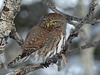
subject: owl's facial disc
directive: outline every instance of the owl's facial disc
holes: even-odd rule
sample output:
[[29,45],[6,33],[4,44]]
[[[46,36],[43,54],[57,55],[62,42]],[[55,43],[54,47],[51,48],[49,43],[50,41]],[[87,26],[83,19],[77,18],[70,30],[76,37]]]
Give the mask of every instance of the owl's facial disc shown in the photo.
[[57,21],[53,21],[47,22],[44,20],[44,24],[47,26],[44,26],[48,29],[55,25],[56,25]]

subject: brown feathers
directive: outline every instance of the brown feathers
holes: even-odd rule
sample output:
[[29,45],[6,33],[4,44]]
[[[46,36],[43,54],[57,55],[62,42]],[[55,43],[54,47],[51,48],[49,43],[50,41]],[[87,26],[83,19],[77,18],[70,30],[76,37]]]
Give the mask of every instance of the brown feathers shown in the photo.
[[[41,25],[37,25],[32,28],[29,32],[25,40],[24,46],[23,47],[22,54],[20,55],[15,59],[11,62],[8,64],[11,65],[15,63],[20,59],[24,59],[22,58],[26,57],[30,55],[33,55],[33,57],[31,58],[35,59],[32,61],[36,61],[35,60],[38,61],[39,61],[41,58],[42,62],[46,60],[47,58],[53,56],[56,52],[57,54],[58,46],[59,42],[60,44],[60,40],[65,38],[66,28],[66,22],[63,16],[59,14],[53,13],[54,14],[49,14],[44,16],[44,18],[42,18],[43,20],[41,20]],[[52,27],[48,29],[45,28],[45,23],[44,25],[42,21],[45,20],[43,19],[47,19],[49,21],[47,22],[51,24],[51,20],[52,21],[56,20],[57,24],[55,25],[49,25]],[[64,41],[62,41],[60,46],[62,45]]]

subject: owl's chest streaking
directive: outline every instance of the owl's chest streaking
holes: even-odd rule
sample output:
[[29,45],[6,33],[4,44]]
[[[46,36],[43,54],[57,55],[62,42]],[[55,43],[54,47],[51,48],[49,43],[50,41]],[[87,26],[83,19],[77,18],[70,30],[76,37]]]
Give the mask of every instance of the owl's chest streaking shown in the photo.
[[63,31],[52,30],[48,30],[43,28],[39,26],[35,26],[35,28],[34,26],[28,34],[25,41],[24,48],[22,52],[24,54],[23,57],[27,56],[28,54],[31,55],[33,61],[36,62],[34,61],[42,62],[46,60],[47,58],[51,57],[55,54],[61,51],[61,47],[64,43],[65,33],[65,31],[61,32]]

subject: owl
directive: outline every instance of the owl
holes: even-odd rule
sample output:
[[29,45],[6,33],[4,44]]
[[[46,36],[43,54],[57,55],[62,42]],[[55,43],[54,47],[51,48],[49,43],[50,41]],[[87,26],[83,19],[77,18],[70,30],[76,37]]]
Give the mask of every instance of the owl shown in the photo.
[[16,63],[19,60],[26,58],[30,58],[32,55],[32,60],[37,63],[42,63],[46,61],[47,59],[51,57],[55,54],[60,52],[61,50],[62,45],[66,44],[65,43],[66,34],[66,30],[67,22],[64,16],[60,14],[56,13],[50,13],[48,14],[43,16],[40,21],[38,25],[34,26],[29,32],[25,40],[23,47],[22,54],[21,54],[17,57],[11,62],[7,65],[10,66],[11,66],[11,65]]

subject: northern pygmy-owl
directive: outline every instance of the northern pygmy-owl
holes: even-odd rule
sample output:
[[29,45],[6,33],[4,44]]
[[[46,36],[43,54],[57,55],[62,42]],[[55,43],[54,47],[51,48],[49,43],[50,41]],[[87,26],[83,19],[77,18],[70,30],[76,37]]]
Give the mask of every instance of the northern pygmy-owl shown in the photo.
[[60,14],[55,13],[52,13],[48,14],[42,17],[39,24],[33,27],[29,32],[25,40],[24,46],[23,47],[22,54],[20,55],[14,60],[7,65],[11,65],[15,63],[16,63],[17,60],[22,59],[26,57],[29,57],[30,55],[34,56],[31,58],[35,59],[33,60],[34,62],[37,61],[39,63],[45,62],[47,59],[51,57],[55,54],[60,52],[61,51],[61,47],[64,43],[65,42],[66,30],[66,26],[67,22],[64,16]]

